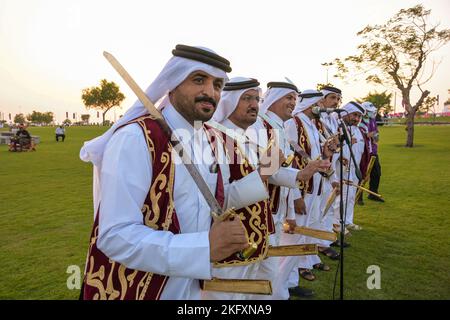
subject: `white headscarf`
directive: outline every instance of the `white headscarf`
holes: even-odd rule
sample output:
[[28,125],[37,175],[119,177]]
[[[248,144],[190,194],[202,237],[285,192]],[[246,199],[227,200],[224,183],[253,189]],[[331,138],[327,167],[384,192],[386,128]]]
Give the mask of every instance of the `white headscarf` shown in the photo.
[[[323,95],[319,96],[309,98],[305,98],[299,97],[297,104],[293,112],[292,111],[292,116],[294,116],[299,113],[307,109],[316,103],[323,99]],[[312,89],[308,89],[303,91],[302,91],[301,95],[305,94],[322,93],[320,92]]]
[[366,111],[367,112],[376,112],[377,110],[377,109],[373,104],[372,102],[366,101],[367,102],[363,102],[361,105]]
[[341,93],[337,93],[337,92],[325,89],[322,89],[321,92],[322,92],[324,97],[325,97],[329,94],[335,94],[339,96],[343,96],[342,95]]
[[[213,120],[220,123],[229,117],[235,110],[238,104],[240,97],[246,92],[250,90],[257,90],[260,96],[262,91],[260,87],[251,87],[239,90],[222,91],[220,100],[215,112],[213,116]],[[254,80],[254,79],[243,77],[235,77],[230,79],[229,83],[241,82]]]
[[293,92],[297,95],[297,91],[287,88],[273,87],[271,88],[270,88],[265,92],[263,102],[260,107],[259,113],[264,115],[267,111],[274,103],[290,93]]
[[[348,114],[356,112],[360,113],[362,115],[366,114],[365,113],[364,108],[359,104],[355,102],[349,102],[340,109],[342,109],[346,111],[347,113]],[[356,104],[361,108],[359,108],[354,104]]]
[[[163,105],[164,101],[168,101],[168,93],[174,89],[180,84],[194,71],[203,71],[214,77],[223,78],[225,82],[229,81],[226,72],[218,68],[205,63],[177,56],[173,56],[166,64],[154,81],[150,85],[145,92],[151,101],[155,103],[164,98],[159,107]],[[94,208],[96,213],[100,200],[100,175],[104,151],[108,142],[117,128],[138,117],[148,114],[147,110],[138,99],[113,126],[102,135],[84,143],[80,151],[80,159],[86,162],[92,162],[94,166]],[[202,47],[196,47],[212,52],[216,53],[210,49]]]

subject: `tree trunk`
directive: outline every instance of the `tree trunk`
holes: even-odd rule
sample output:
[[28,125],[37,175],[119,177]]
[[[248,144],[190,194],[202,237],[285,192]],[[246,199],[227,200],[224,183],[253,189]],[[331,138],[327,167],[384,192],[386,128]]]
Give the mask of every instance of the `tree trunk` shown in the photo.
[[407,139],[405,147],[407,147],[412,148],[414,143],[414,123],[415,111],[413,110],[412,109],[410,113],[409,111],[406,122]]
[[103,112],[102,117],[103,115],[103,125],[105,125],[105,119],[106,113],[113,107],[109,107]]
[[426,90],[422,92],[421,96],[415,105],[413,107],[410,103],[409,95],[409,91],[406,91],[402,93],[405,103],[405,109],[408,113],[406,124],[407,136],[406,147],[412,148],[413,147],[414,139],[414,118],[416,113],[420,108],[424,102],[425,98],[430,94],[430,91]]

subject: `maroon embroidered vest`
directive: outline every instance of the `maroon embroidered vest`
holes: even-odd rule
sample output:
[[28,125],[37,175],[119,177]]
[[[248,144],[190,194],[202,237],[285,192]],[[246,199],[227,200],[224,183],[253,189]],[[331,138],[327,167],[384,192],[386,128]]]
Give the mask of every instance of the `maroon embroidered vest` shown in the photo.
[[[281,187],[273,184],[269,184],[268,187],[269,195],[269,199],[270,209],[272,214],[277,214],[279,207]],[[267,135],[268,141],[275,138],[273,128],[267,121],[263,119],[263,124],[267,132]]]
[[364,129],[360,127],[357,128],[360,130],[364,140],[365,145],[364,146],[364,151],[361,158],[360,165],[360,170],[362,174],[362,179],[364,179],[367,174],[368,165],[370,161],[369,141],[369,139],[364,131]]
[[[311,157],[311,147],[308,135],[306,129],[303,125],[302,121],[296,116],[293,116],[294,120],[296,124],[298,137],[298,145]],[[303,197],[306,193],[313,194],[313,177],[308,181],[300,181],[299,188]],[[293,167],[301,170],[308,164],[308,160],[296,152],[295,153],[293,164]]]
[[[163,289],[169,277],[153,273],[130,269],[123,265],[110,259],[98,249],[97,244],[99,216],[101,215],[101,204],[93,226],[89,248],[83,287],[84,287],[83,298],[90,299],[112,300],[116,299],[127,300],[150,300],[159,299]],[[170,231],[175,234],[180,233],[180,227],[175,210],[173,197],[174,185],[174,165],[171,155],[172,148],[169,139],[154,119],[150,116],[143,116],[127,123],[137,123],[142,129],[151,155],[153,172],[150,190],[147,195],[142,208],[142,223],[152,229]]]
[[[241,220],[247,232],[248,239],[252,242],[257,244],[257,249],[249,258],[244,261],[240,260],[236,254],[231,255],[224,260],[214,263],[214,267],[228,267],[246,265],[257,262],[265,258],[268,252],[269,240],[269,234],[274,233],[275,231],[272,215],[269,214],[269,205],[267,199],[243,208],[235,210],[236,214]],[[235,140],[223,133],[218,131],[211,127],[205,125],[211,145],[216,149],[219,141],[231,163],[229,164],[230,174],[229,183],[243,178],[255,170],[255,169],[248,161]]]

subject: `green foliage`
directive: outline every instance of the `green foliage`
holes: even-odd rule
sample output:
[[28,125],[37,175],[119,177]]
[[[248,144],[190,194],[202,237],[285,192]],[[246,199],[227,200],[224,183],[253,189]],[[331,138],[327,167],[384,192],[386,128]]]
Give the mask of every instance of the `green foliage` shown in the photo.
[[321,83],[319,83],[316,85],[316,89],[319,91],[323,89],[322,88],[326,86],[334,87],[336,86],[331,83],[329,82],[325,84]]
[[435,110],[437,99],[437,97],[433,96],[434,97],[428,96],[424,101],[420,107],[419,110],[419,112],[426,113],[433,112],[431,113],[436,113]]
[[54,117],[53,112],[44,112],[44,113],[36,111],[33,111],[31,114],[27,115],[27,120],[32,123],[37,124],[50,124],[53,120]]
[[87,123],[89,122],[90,114],[82,114],[81,117],[82,121],[86,123]]
[[[439,24],[431,25],[429,21],[431,10],[426,10],[421,4],[408,9],[402,9],[384,24],[379,25],[367,26],[356,34],[361,37],[363,42],[357,48],[359,53],[342,59],[337,57],[333,62],[336,66],[338,71],[337,76],[341,78],[348,77],[350,73],[355,74],[350,77],[357,80],[359,75],[365,75],[366,81],[377,84],[396,86],[400,90],[408,116],[407,129],[408,133],[406,147],[413,147],[413,135],[414,115],[422,106],[430,91],[421,88],[432,78],[437,67],[434,62],[429,75],[424,76],[425,64],[430,60],[431,54],[446,44],[450,41],[450,29],[444,29],[438,30]],[[421,93],[415,104],[411,103],[410,96],[413,87]]]
[[21,112],[20,114],[16,114],[14,118],[14,123],[19,124],[24,124],[26,121],[24,116]]
[[124,94],[120,91],[119,86],[112,81],[108,82],[106,79],[102,79],[99,86],[96,87],[86,88],[82,90],[82,97],[83,102],[88,109],[94,109],[103,111],[103,122],[105,122],[105,116],[108,111],[112,108],[118,106],[119,108],[121,103],[125,98]]
[[[450,105],[450,98],[448,98],[447,101],[444,102],[444,106]],[[450,89],[448,89],[448,93],[450,94]]]
[[356,100],[361,103],[364,102],[368,101],[373,103],[373,105],[377,108],[378,112],[383,110],[383,113],[389,113],[393,110],[393,106],[390,105],[392,96],[392,94],[389,94],[385,91],[380,93],[376,92],[373,93],[371,92],[364,97]]
[[363,38],[363,43],[358,46],[358,54],[341,59],[337,58],[334,62],[339,72],[339,76],[343,77],[348,74],[352,67],[359,71],[364,71],[368,81],[376,83],[390,83],[395,85],[400,89],[411,88],[419,78],[419,73],[431,53],[446,44],[450,39],[450,29],[437,30],[438,25],[432,26],[427,23],[432,10],[426,10],[421,4],[412,8],[400,10],[395,16],[382,25],[367,26],[356,34]]
[[70,126],[71,124],[72,123],[70,119],[66,119],[61,123],[66,126]]

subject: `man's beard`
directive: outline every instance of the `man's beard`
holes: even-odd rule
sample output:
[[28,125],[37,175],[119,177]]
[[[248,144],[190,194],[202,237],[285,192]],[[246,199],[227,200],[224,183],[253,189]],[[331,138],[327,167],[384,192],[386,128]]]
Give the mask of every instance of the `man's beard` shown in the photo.
[[[175,108],[182,114],[185,119],[191,122],[198,121],[205,122],[211,119],[215,111],[217,105],[217,101],[210,97],[204,96],[200,96],[196,97],[192,100],[186,96],[180,96],[174,104]],[[215,109],[210,112],[206,111],[200,112],[199,108],[196,108],[196,103],[206,102],[211,104]]]
[[[197,120],[199,120],[203,122],[209,121],[212,117],[216,109],[217,105],[217,101],[214,99],[210,97],[204,96],[199,96],[201,97],[197,97],[194,99],[194,103],[193,112],[196,119]],[[195,104],[199,103],[203,103],[202,102],[210,103],[213,107],[213,109],[211,113],[210,110],[200,110],[204,112],[202,112],[201,113],[199,109],[195,108]]]

